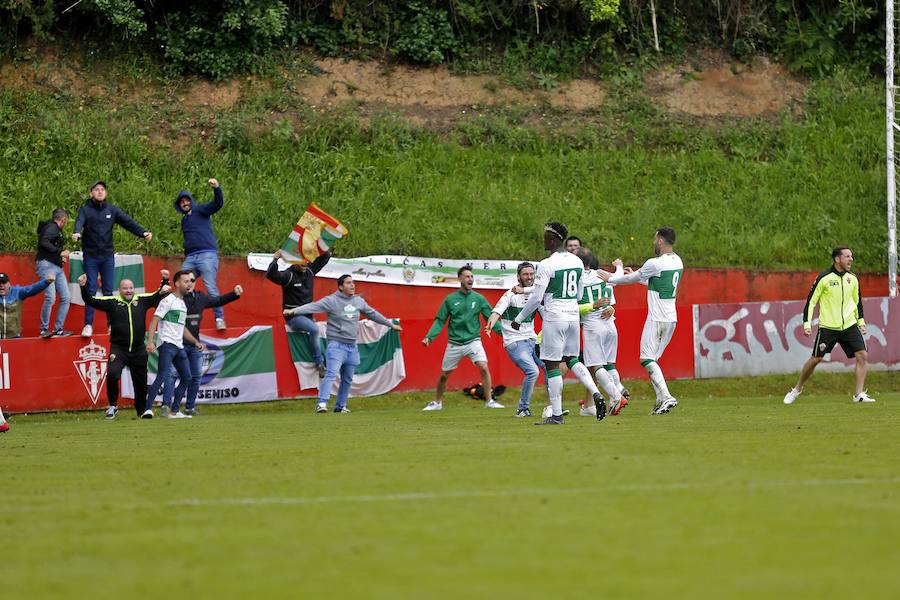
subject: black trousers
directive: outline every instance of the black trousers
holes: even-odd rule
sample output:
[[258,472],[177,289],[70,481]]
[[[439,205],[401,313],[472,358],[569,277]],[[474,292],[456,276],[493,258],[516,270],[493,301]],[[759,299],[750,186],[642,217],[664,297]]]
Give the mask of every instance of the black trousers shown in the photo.
[[148,358],[147,352],[143,347],[133,352],[128,352],[119,346],[111,346],[108,362],[107,379],[107,395],[110,406],[116,406],[119,395],[119,387],[123,369],[127,366],[130,371],[134,387],[135,401],[134,407],[138,416],[144,413],[147,393],[147,380]]

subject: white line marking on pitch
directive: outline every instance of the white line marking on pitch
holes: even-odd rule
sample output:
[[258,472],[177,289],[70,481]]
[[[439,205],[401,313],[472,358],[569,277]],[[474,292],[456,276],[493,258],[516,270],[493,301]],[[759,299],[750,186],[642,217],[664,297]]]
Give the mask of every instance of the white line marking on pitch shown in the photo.
[[337,496],[278,497],[198,498],[190,498],[167,502],[166,506],[250,506],[283,505],[288,506],[339,503],[337,502],[358,503],[476,498],[584,494],[606,492],[667,491],[719,488],[723,491],[750,489],[861,485],[900,484],[900,477],[882,479],[863,478],[853,479],[813,479],[792,481],[736,482],[728,485],[679,482],[664,484],[642,484],[583,488],[531,488],[500,490],[482,490],[430,492],[389,493],[381,494]]
[[[900,476],[889,478],[863,478],[787,480],[719,482],[707,483],[679,482],[652,484],[632,484],[577,488],[520,488],[501,490],[462,490],[439,492],[407,492],[376,494],[336,496],[193,498],[156,503],[140,503],[137,508],[174,507],[248,506],[296,506],[337,503],[362,503],[503,497],[536,496],[550,496],[620,492],[643,492],[704,490],[718,492],[760,489],[772,489],[792,487],[853,486],[900,485]],[[72,511],[83,511],[85,507],[68,504],[61,506],[45,505],[41,506],[19,505],[14,499],[11,506],[3,507],[6,513],[30,513]]]

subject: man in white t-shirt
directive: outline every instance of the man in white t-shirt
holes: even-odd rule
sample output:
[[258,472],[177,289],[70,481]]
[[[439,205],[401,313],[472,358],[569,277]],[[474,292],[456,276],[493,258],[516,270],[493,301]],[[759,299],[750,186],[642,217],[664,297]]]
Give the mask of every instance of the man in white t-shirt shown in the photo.
[[[191,379],[190,365],[185,353],[179,352],[183,347],[184,339],[196,346],[201,352],[205,349],[204,345],[185,328],[187,310],[183,297],[190,290],[192,270],[181,270],[175,273],[172,283],[172,293],[161,300],[152,317],[146,349],[149,354],[157,350],[153,333],[158,332],[159,343],[158,350],[158,365],[156,377],[147,392],[146,410],[152,412],[152,404],[169,375],[173,364],[182,382]],[[170,412],[167,407],[163,407],[161,415],[170,418],[191,418],[180,411]]]
[[[530,404],[532,393],[540,372],[544,370],[544,366],[536,351],[536,341],[537,337],[534,326],[534,314],[523,322],[518,330],[512,328],[511,323],[525,305],[531,296],[530,292],[518,294],[508,289],[493,308],[485,330],[486,336],[491,337],[491,331],[499,320],[501,325],[504,347],[513,362],[525,375],[521,388],[519,403],[515,417],[531,417]],[[534,266],[529,262],[521,262],[517,268],[517,276],[519,284],[522,288],[529,288],[534,284],[535,274]]]
[[606,414],[606,404],[587,368],[577,359],[580,352],[579,302],[583,291],[582,287],[583,263],[573,254],[566,251],[565,240],[568,235],[567,227],[558,222],[548,222],[544,228],[544,247],[552,254],[538,264],[533,294],[510,324],[513,329],[520,330],[525,320],[531,318],[539,306],[543,306],[542,319],[543,323],[540,356],[546,367],[547,381],[551,410],[551,415],[537,424],[544,425],[563,424],[562,395],[563,381],[559,366],[564,360],[582,384],[591,391],[597,411],[597,419],[602,420]]
[[647,370],[656,395],[656,401],[652,414],[665,414],[677,406],[677,400],[670,394],[662,371],[657,362],[672,338],[677,323],[676,306],[676,297],[684,267],[681,259],[673,250],[676,237],[674,229],[663,227],[655,231],[654,242],[655,256],[647,260],[638,271],[626,267],[622,276],[598,270],[598,275],[606,282],[618,285],[636,283],[641,283],[647,286],[648,315],[644,325],[640,346],[640,358],[642,366]]

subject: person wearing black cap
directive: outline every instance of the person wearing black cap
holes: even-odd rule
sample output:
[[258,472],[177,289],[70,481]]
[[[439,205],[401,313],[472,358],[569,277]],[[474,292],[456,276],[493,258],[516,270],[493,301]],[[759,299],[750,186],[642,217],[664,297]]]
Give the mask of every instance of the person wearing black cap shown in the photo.
[[0,339],[20,337],[22,330],[22,301],[29,297],[39,294],[55,281],[55,275],[49,275],[44,279],[27,286],[18,286],[10,284],[10,279],[7,273],[0,273]]
[[[99,273],[103,295],[108,296],[113,293],[115,262],[113,240],[113,226],[117,223],[138,237],[142,237],[148,241],[152,239],[152,233],[146,230],[118,207],[106,202],[107,192],[106,182],[96,181],[90,186],[90,197],[80,209],[75,224],[72,239],[82,242],[84,272],[87,276],[86,292],[92,297],[97,290],[97,278]],[[85,324],[81,333],[82,337],[92,337],[93,331],[94,307],[85,306]]]

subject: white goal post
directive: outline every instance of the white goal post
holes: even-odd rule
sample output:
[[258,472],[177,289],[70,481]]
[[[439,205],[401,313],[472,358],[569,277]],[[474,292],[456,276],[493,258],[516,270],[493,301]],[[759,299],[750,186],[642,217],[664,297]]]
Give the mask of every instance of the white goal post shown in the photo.
[[895,129],[900,130],[895,120],[895,92],[894,79],[895,37],[895,0],[887,0],[886,5],[886,150],[887,185],[888,267],[888,287],[890,297],[896,297],[898,292],[897,287],[897,257],[896,216],[896,165],[894,151],[894,137]]

